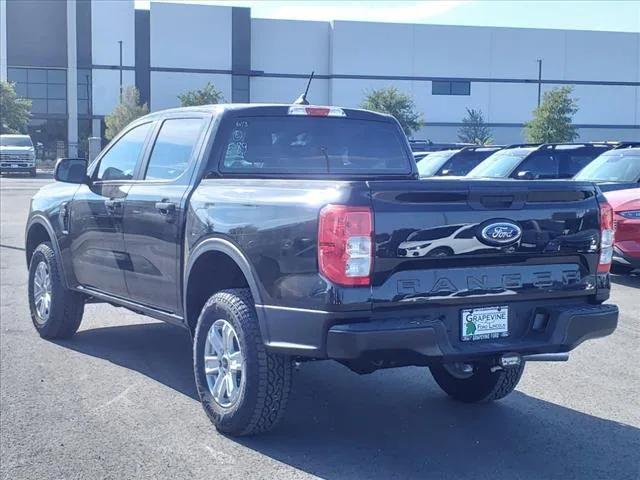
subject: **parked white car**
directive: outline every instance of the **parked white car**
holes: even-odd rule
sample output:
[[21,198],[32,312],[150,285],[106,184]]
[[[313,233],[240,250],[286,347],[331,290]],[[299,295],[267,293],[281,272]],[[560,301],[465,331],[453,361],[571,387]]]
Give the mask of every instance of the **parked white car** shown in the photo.
[[29,135],[8,134],[4,134],[0,136],[0,174],[9,173],[29,173],[33,178],[36,174],[35,158],[36,158],[34,145]]
[[421,230],[416,231],[408,236],[406,241],[399,244],[397,255],[403,257],[439,257],[472,252],[477,250],[491,248],[477,240],[476,234],[477,225],[462,224],[464,225],[453,225]]

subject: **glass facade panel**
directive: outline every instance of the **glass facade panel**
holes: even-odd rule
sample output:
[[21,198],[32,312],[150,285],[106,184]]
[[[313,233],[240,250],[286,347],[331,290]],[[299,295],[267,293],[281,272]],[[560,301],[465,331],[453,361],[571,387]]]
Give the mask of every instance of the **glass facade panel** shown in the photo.
[[451,81],[448,80],[444,81],[432,81],[432,95],[470,95],[470,82],[466,81]]
[[48,113],[53,114],[65,114],[66,112],[66,100],[57,100],[53,99],[55,100],[48,100],[47,105],[48,103]]
[[28,83],[40,83],[47,84],[47,71],[43,69],[35,69],[29,68],[31,69],[27,69],[28,77]]
[[450,82],[446,81],[433,81],[432,84],[432,94],[435,95],[450,95],[451,91],[451,86]]
[[32,113],[37,115],[48,114],[64,115],[67,111],[66,104],[67,93],[66,90],[66,70],[58,69],[26,68],[16,67],[8,68],[8,81],[15,82],[15,88],[17,95],[32,100]]
[[14,82],[20,82],[27,83],[27,74],[26,69],[20,68],[8,68],[8,80]]
[[79,115],[91,115],[91,70],[87,69],[79,69],[77,72],[77,107]]
[[15,83],[14,85],[14,89],[16,93],[19,97],[27,97],[27,84],[25,83]]
[[78,102],[78,114],[81,115],[89,115],[89,101],[87,100],[79,99]]
[[470,82],[459,82],[455,81],[457,82],[451,82],[451,94],[454,95],[470,95]]
[[32,103],[31,110],[32,114],[46,114],[47,112],[47,101],[43,99],[31,99]]
[[27,90],[29,98],[34,99],[47,99],[47,84],[39,84],[29,83]]
[[51,84],[66,84],[66,70],[53,70],[51,69],[47,71],[47,82]]
[[53,85],[49,84],[51,85],[47,85],[47,98],[50,99],[62,99],[62,100],[66,99],[66,85]]

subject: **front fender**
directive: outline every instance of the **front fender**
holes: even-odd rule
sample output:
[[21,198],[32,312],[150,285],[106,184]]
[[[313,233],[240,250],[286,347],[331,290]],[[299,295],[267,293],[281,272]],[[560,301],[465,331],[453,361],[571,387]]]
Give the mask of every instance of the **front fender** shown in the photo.
[[29,235],[35,225],[42,226],[46,231],[51,241],[52,246],[61,270],[63,281],[65,287],[69,289],[69,284],[66,272],[67,270],[57,234],[50,221],[47,217],[39,213],[35,213],[30,216],[25,229],[25,257],[27,265],[29,269],[30,253],[28,246]]

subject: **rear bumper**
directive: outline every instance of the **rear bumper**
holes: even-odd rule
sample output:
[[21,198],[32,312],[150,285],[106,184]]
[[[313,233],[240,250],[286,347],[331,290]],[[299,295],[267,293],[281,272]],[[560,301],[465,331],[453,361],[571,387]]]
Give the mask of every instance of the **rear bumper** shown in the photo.
[[[459,360],[511,352],[523,354],[555,353],[570,351],[586,340],[609,335],[616,329],[619,309],[614,305],[602,305],[580,304],[555,301],[543,306],[533,301],[509,304],[515,315],[513,325],[510,320],[510,336],[505,338],[468,342],[460,341],[460,307],[424,311],[419,316],[412,312],[391,312],[372,317],[372,312],[321,312],[313,310],[256,307],[267,348],[275,352],[294,356],[346,360],[402,356],[418,357],[424,360],[437,359]],[[544,316],[542,325],[534,324],[535,314],[542,312]]]
[[35,165],[31,166],[20,166],[16,167],[0,166],[0,173],[29,173],[35,171],[36,169]]
[[386,352],[398,352],[411,353],[427,357],[460,360],[508,352],[516,352],[522,354],[553,353],[570,351],[586,340],[607,336],[616,329],[618,317],[618,308],[614,305],[589,305],[566,308],[550,309],[548,318],[545,328],[537,332],[530,328],[521,338],[508,338],[459,344],[451,341],[451,332],[447,331],[442,321],[427,321],[422,324],[418,319],[377,320],[372,322],[336,325],[329,329],[327,337],[327,357],[336,359],[348,360],[372,356]]

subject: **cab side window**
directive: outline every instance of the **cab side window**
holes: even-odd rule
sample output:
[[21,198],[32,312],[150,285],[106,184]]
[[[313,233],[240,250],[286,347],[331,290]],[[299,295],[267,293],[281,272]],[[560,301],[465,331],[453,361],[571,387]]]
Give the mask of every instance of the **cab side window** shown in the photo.
[[129,131],[116,142],[106,153],[100,161],[94,180],[98,181],[117,180],[132,180],[136,165],[144,147],[146,138],[152,127],[152,121],[135,127]]
[[517,169],[515,173],[516,175],[520,172],[531,172],[534,176],[534,178],[541,179],[557,178],[559,173],[558,160],[554,155],[543,152],[534,152],[525,159]]
[[193,150],[199,138],[204,126],[204,118],[177,118],[164,121],[159,132],[149,159],[148,165],[144,179],[149,180],[173,180],[179,177],[188,167],[193,154]]

